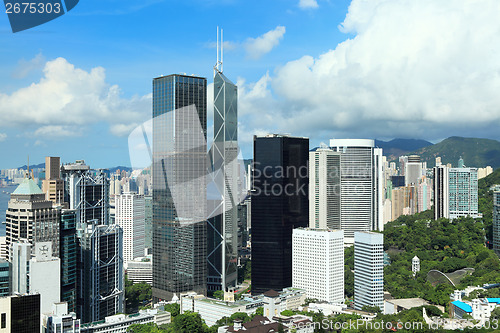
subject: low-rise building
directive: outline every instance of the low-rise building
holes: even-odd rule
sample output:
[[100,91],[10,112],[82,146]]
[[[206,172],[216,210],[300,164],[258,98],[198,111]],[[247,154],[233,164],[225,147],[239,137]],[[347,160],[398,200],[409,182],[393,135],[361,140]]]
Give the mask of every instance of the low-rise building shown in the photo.
[[152,285],[152,263],[151,256],[146,257],[140,257],[128,262],[128,265],[126,270],[127,274],[127,278],[135,283],[139,283],[143,282]]
[[80,333],[80,320],[76,318],[76,314],[73,312],[68,312],[68,302],[61,302],[59,303],[54,303],[52,306],[52,313],[43,315],[43,321],[42,325],[45,330],[45,333]]
[[292,310],[297,309],[305,302],[306,296],[305,290],[296,288],[285,288],[282,292],[269,291],[262,295],[254,296],[247,296],[240,300],[236,301],[224,301],[207,297],[193,293],[184,294],[180,298],[180,309],[181,313],[188,311],[200,313],[201,318],[205,321],[208,326],[212,326],[220,319],[224,317],[228,317],[237,312],[243,312],[249,315],[255,313],[256,309],[260,307],[264,307],[264,315],[271,317],[278,315],[285,310]]
[[500,305],[500,298],[476,298],[471,301],[467,301],[457,300],[452,303],[451,312],[454,317],[461,319],[468,315],[473,319],[479,321],[479,323],[484,323],[490,319],[492,311]]
[[167,324],[171,322],[171,317],[169,312],[153,309],[154,310],[142,310],[138,313],[129,315],[119,314],[106,317],[104,320],[82,325],[81,328],[81,333],[92,333],[96,332],[103,333],[123,333],[127,332],[128,327],[134,324],[140,324],[155,323],[158,325]]
[[299,315],[289,317],[274,317],[271,319],[261,316],[255,316],[251,321],[244,323],[238,320],[235,321],[233,326],[227,326],[219,327],[218,333],[231,333],[235,332],[248,333],[274,333],[282,331],[285,332],[290,332],[292,331],[298,333],[314,333],[314,325],[311,317]]
[[425,300],[420,298],[409,298],[405,299],[394,299],[384,300],[384,314],[396,314],[404,310],[408,310],[409,309],[426,305],[432,305]]

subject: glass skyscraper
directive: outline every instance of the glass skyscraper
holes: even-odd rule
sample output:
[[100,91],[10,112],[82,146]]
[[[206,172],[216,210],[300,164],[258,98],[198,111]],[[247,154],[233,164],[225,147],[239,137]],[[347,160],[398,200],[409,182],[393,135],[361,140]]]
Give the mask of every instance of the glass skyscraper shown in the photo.
[[59,256],[61,260],[61,300],[68,303],[68,311],[72,312],[76,312],[76,286],[77,264],[77,249],[76,226],[76,210],[62,210],[60,228],[60,254]]
[[277,135],[254,138],[254,169],[251,211],[252,217],[252,259],[251,266],[252,294],[256,295],[261,294],[271,289],[278,291],[292,286],[292,232],[294,228],[307,227],[309,223],[309,214],[308,191],[309,182],[308,173],[309,139]]
[[153,83],[153,161],[152,169],[153,179],[153,300],[169,300],[175,295],[188,291],[194,291],[201,294],[206,294],[207,272],[207,190],[206,177],[208,168],[207,157],[207,82],[205,78],[176,74],[154,78]]
[[209,206],[209,215],[213,216],[208,221],[207,229],[208,233],[207,243],[208,247],[208,276],[207,285],[210,290],[226,290],[230,287],[235,287],[237,280],[238,234],[238,205],[240,200],[241,186],[239,177],[240,167],[238,160],[238,140],[237,135],[238,131],[237,110],[237,87],[216,67],[214,81],[214,142],[210,152],[212,175],[212,179],[215,186],[215,197]]

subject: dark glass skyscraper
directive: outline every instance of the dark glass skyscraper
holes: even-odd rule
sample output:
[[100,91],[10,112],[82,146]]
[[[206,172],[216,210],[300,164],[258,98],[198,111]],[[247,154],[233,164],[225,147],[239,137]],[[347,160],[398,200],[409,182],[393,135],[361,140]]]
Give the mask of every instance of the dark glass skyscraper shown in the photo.
[[263,137],[254,137],[254,167],[251,211],[252,212],[252,294],[261,294],[271,289],[278,290],[292,286],[292,229],[300,227],[307,227],[309,218],[308,187],[308,173],[309,139],[279,135],[270,135]]
[[152,167],[153,185],[153,296],[154,300],[170,300],[173,296],[189,290],[206,295],[207,267],[207,183],[206,179],[208,167],[207,158],[207,83],[205,78],[182,75],[169,75],[153,79],[153,163]]
[[60,254],[59,256],[61,260],[61,301],[68,302],[68,312],[76,312],[76,286],[77,264],[77,244],[78,244],[76,236],[76,210],[62,210],[60,228]]

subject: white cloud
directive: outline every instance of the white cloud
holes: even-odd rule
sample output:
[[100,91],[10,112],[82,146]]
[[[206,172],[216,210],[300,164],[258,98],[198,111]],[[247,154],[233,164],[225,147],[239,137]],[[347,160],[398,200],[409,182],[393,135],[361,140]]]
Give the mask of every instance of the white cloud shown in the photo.
[[265,54],[270,52],[274,47],[278,45],[283,38],[286,31],[286,28],[283,26],[278,26],[273,30],[269,31],[262,35],[256,38],[248,38],[245,44],[245,48],[249,57],[253,59],[257,59]]
[[5,141],[7,137],[7,134],[3,133],[0,133],[0,142]]
[[316,0],[299,0],[299,7],[303,9],[317,8],[318,6],[318,4]]
[[82,128],[80,128],[73,126],[50,125],[46,125],[48,126],[43,126],[37,129],[34,133],[35,136],[43,137],[48,138],[46,137],[52,138],[63,137],[82,136]]
[[[18,90],[9,95],[0,93],[0,123],[7,123],[20,126],[80,126],[104,121],[113,124],[117,123],[122,126],[114,125],[111,132],[117,135],[124,135],[124,126],[136,124],[146,120],[150,117],[151,107],[151,94],[144,96],[134,96],[130,98],[123,98],[120,88],[116,85],[109,85],[106,81],[105,70],[100,66],[87,71],[77,68],[62,57],[46,63],[43,70],[43,76],[40,81]],[[40,133],[57,127],[40,127]],[[68,130],[61,133],[72,134]],[[50,131],[55,134],[58,131]]]
[[[497,128],[500,124],[500,22],[497,15],[500,10],[500,2],[495,0],[468,1],[402,0],[353,0],[340,30],[353,36],[317,57],[306,56],[287,63],[275,71],[274,75],[265,79],[266,87],[256,85],[240,94],[240,101],[249,105],[261,125],[255,128],[276,131],[284,131],[299,135],[307,135],[324,140],[333,136],[399,137],[421,137],[429,139],[454,135],[498,136]],[[272,122],[262,120],[268,116],[272,118]],[[252,94],[264,97],[250,98]]]

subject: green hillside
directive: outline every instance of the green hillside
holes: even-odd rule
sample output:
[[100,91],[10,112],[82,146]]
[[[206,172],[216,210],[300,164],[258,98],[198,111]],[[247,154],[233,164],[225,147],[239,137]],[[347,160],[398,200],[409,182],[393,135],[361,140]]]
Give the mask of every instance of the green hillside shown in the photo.
[[500,142],[495,140],[486,139],[455,137],[450,137],[434,145],[422,148],[412,153],[421,156],[422,161],[427,162],[427,167],[435,167],[435,157],[440,156],[444,165],[450,163],[456,168],[459,158],[463,158],[466,166],[473,167],[484,167],[489,165],[495,169],[500,167]]

